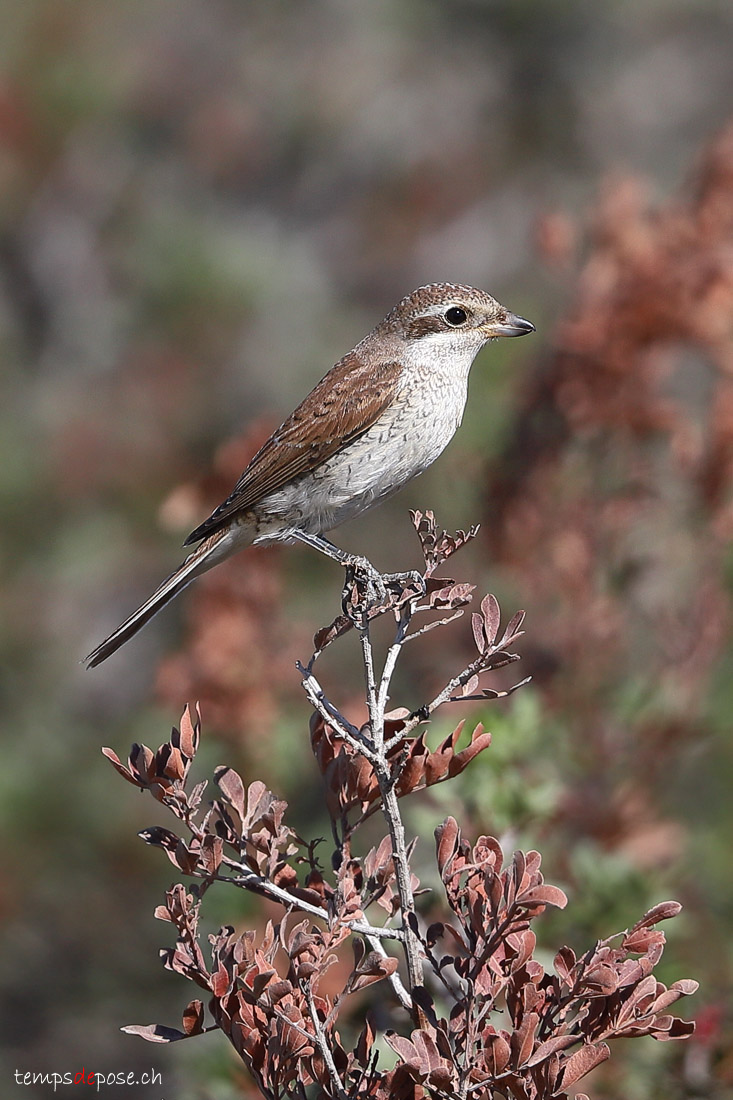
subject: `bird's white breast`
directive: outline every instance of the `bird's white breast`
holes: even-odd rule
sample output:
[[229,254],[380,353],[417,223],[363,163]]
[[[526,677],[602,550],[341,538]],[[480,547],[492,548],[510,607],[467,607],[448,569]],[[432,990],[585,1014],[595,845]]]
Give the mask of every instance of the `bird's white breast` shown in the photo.
[[269,496],[262,504],[269,514],[312,532],[327,531],[394,493],[408,481],[423,472],[443,451],[454,435],[461,421],[466,402],[468,374],[479,345],[469,354],[441,334],[440,338],[425,337],[420,343],[420,353],[404,355],[402,381],[393,401],[369,429],[310,473],[295,480]]

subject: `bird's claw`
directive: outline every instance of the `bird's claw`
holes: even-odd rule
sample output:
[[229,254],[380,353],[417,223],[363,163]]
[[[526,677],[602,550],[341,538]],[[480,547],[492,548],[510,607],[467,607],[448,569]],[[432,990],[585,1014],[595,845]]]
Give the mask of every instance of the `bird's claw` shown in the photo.
[[416,598],[421,598],[427,594],[427,585],[424,576],[417,570],[410,570],[408,571],[382,575],[382,580],[386,587],[395,589],[398,595],[402,594],[407,588],[414,588],[416,593]]
[[372,608],[387,601],[390,589],[398,599],[410,588],[416,590],[411,599],[419,599],[426,594],[426,583],[424,577],[416,570],[400,573],[382,574],[365,558],[360,556],[351,558],[346,565],[346,577],[342,597],[342,611],[357,626],[363,626]]

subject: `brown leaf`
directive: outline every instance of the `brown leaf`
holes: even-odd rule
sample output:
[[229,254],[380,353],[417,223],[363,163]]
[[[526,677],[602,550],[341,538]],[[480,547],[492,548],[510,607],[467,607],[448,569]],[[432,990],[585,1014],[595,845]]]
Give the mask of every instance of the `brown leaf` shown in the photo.
[[500,1034],[495,1033],[485,1034],[482,1038],[484,1050],[484,1060],[490,1073],[496,1075],[504,1072],[509,1063],[511,1055],[511,1049],[504,1032]]
[[334,619],[332,623],[324,627],[317,631],[313,638],[313,644],[315,652],[319,654],[333,641],[344,634],[352,628],[353,624],[350,618],[344,615],[339,615]]
[[195,756],[198,746],[200,736],[201,718],[198,702],[196,705],[196,721],[192,722],[190,708],[188,704],[183,712],[180,724],[180,731],[179,735],[180,741],[179,746],[181,751],[188,760],[192,760]]
[[183,1026],[185,1035],[188,1036],[202,1033],[204,1029],[203,1023],[205,1014],[204,1006],[202,1000],[194,999],[186,1007],[183,1012]]
[[448,774],[452,777],[461,773],[476,756],[490,746],[492,739],[491,732],[484,730],[483,724],[479,723],[472,732],[470,745],[454,755],[449,765]]
[[669,989],[677,991],[683,996],[693,995],[699,988],[699,984],[697,981],[690,979],[682,979],[672,983]]
[[562,909],[567,905],[567,897],[561,889],[551,885],[541,885],[528,890],[521,894],[516,900],[523,906],[550,905]]
[[487,641],[491,646],[495,642],[499,627],[501,614],[499,605],[496,597],[492,594],[487,594],[481,602],[481,608],[484,624],[484,630]]
[[604,996],[610,996],[618,989],[619,983],[618,975],[613,967],[605,964],[590,967],[583,976],[582,986]]
[[437,849],[437,862],[441,874],[448,861],[454,854],[460,841],[460,830],[455,818],[449,817],[435,829],[435,833]]
[[521,1069],[530,1057],[533,1049],[536,1032],[540,1021],[536,1012],[528,1012],[524,1017],[520,1025],[511,1036],[512,1064],[517,1069]]
[[211,973],[211,986],[212,994],[217,998],[222,998],[228,993],[232,983],[232,978],[224,966],[220,963],[217,969]]
[[631,932],[625,936],[622,942],[625,950],[636,953],[645,953],[653,945],[665,942],[665,937],[663,932],[651,928],[643,927]]
[[567,946],[563,946],[556,954],[554,960],[554,969],[558,976],[567,984],[571,984],[571,972],[576,962],[576,957],[572,949]]
[[371,1013],[367,1013],[364,1027],[358,1039],[355,1051],[355,1059],[362,1068],[366,1068],[375,1039],[376,1032],[372,1020]]
[[561,1078],[561,1089],[565,1090],[588,1073],[598,1065],[610,1057],[610,1049],[606,1043],[595,1044],[589,1043],[584,1046],[567,1060]]
[[670,919],[678,915],[682,908],[681,904],[672,900],[657,904],[648,911],[633,927],[632,932],[645,927],[649,927],[658,923],[663,920]]
[[398,969],[399,964],[397,959],[392,957],[385,958],[377,952],[369,952],[353,972],[348,986],[353,993],[388,977]]
[[138,835],[146,843],[153,846],[158,846],[163,848],[170,853],[175,851],[180,842],[180,838],[170,830],[161,826],[155,826],[139,831]]
[[156,1024],[148,1025],[128,1025],[119,1029],[123,1032],[129,1034],[137,1035],[153,1043],[168,1043],[187,1038],[186,1034],[176,1029]]
[[126,766],[122,764],[115,752],[109,748],[103,747],[101,750],[102,754],[110,761],[118,772],[129,782],[139,788],[144,788],[144,784],[139,781]]
[[518,636],[519,630],[526,616],[525,610],[520,610],[511,618],[506,628],[498,647],[503,648],[512,643]]
[[243,822],[245,817],[244,802],[244,784],[238,773],[230,767],[223,766],[215,768],[214,775],[214,780],[221,791],[227,803],[235,809]]
[[208,834],[204,836],[199,855],[199,861],[200,869],[207,873],[212,875],[216,873],[221,863],[223,856],[223,840],[219,837]]
[[525,1067],[530,1068],[540,1064],[540,1063],[559,1051],[563,1051],[579,1041],[580,1037],[566,1034],[554,1036],[539,1044],[530,1057],[526,1060]]
[[479,653],[483,653],[487,648],[487,641],[484,629],[484,621],[481,615],[477,613],[472,613],[471,618],[471,622],[474,641]]
[[669,1027],[662,1031],[653,1030],[651,1033],[652,1037],[658,1041],[667,1041],[679,1039],[687,1039],[694,1033],[696,1025],[693,1021],[685,1021],[675,1017],[667,1017],[671,1021]]
[[450,1061],[442,1057],[431,1032],[425,1029],[413,1031],[409,1040],[391,1031],[385,1032],[385,1039],[403,1060],[406,1068],[416,1081],[428,1083],[437,1089],[450,1090],[454,1077],[454,1069]]

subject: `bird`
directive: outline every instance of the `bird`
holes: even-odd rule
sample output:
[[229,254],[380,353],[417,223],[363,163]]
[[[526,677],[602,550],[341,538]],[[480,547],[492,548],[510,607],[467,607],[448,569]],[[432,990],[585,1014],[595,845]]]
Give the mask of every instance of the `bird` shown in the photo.
[[470,286],[451,283],[430,283],[410,292],[355,347],[339,360],[257,451],[227,498],[187,538],[183,546],[198,545],[142,605],[84,659],[87,668],[95,667],[112,655],[194,579],[242,549],[254,544],[302,541],[345,565],[366,562],[329,543],[324,534],[392,495],[436,461],[460,426],[466,404],[469,371],[477,354],[486,343],[498,337],[518,337],[535,331],[534,324],[504,307],[488,293]]

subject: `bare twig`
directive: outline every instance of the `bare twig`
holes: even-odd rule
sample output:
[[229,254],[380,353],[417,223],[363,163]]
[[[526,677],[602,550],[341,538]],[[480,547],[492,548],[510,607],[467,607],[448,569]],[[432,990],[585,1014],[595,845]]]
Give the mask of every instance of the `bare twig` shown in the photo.
[[[329,924],[331,923],[331,916],[326,910],[301,899],[240,863],[226,858],[227,865],[240,871],[240,877],[223,876],[219,875],[207,876],[218,881],[228,881],[241,887],[265,894],[292,910],[306,913]],[[342,922],[355,932],[376,940],[389,939],[401,941],[405,938],[402,929],[373,925],[363,920],[355,919]]]
[[312,988],[309,982],[303,982],[302,987],[307,1003],[314,1029],[314,1039],[330,1077],[339,1100],[348,1100],[348,1096],[337,1070],[330,1047],[319,1017],[313,994]]
[[368,620],[365,614],[362,625],[357,627],[361,645],[370,727],[372,745],[376,753],[380,752],[383,744],[384,736],[383,716],[384,710],[378,703],[373,660],[373,653],[371,645]]
[[407,632],[412,615],[412,605],[408,602],[401,607],[395,638],[386,656],[380,683],[377,703],[383,713],[389,697],[389,689],[391,681],[402,646],[408,637]]
[[315,709],[343,740],[373,763],[377,757],[359,729],[348,722],[342,714],[329,701],[315,677],[301,662],[297,662],[297,667],[302,676],[302,686],[309,700]]
[[[409,987],[413,989],[423,984],[423,976],[420,943],[411,926],[410,915],[414,913],[414,898],[404,829],[391,767],[387,757],[384,735],[384,717],[390,682],[411,613],[402,608],[396,638],[386,658],[377,692],[371,643],[366,617],[361,627],[357,626],[361,639],[373,751],[368,757],[374,768],[381,795],[381,809],[387,823],[391,840],[393,864],[402,920],[403,942],[407,966]],[[421,1010],[413,1002],[412,1007],[416,1023],[421,1024]]]

